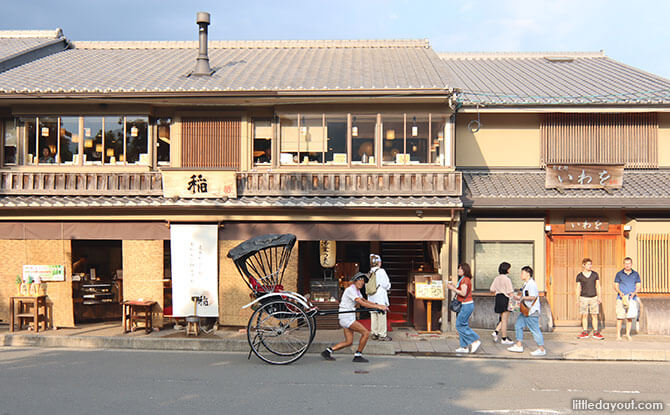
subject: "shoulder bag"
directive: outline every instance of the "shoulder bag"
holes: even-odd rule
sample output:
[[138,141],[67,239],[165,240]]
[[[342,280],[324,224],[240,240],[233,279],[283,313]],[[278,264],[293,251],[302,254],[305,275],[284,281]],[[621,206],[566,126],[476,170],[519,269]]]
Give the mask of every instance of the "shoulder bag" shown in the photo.
[[[462,305],[462,304],[459,300],[458,302],[457,294],[451,301],[449,304],[449,309],[455,313],[459,313],[461,309]],[[461,277],[458,282],[456,286],[458,288],[462,279]]]
[[378,286],[377,287],[376,276],[376,270],[370,272],[368,276],[368,280],[365,284],[365,289],[366,293],[368,296],[373,295],[376,293]]
[[538,300],[539,296],[540,295],[538,295],[533,302],[530,307],[526,306],[525,301],[523,300],[520,301],[519,306],[520,312],[525,316],[529,316],[530,310],[534,305],[537,300]]

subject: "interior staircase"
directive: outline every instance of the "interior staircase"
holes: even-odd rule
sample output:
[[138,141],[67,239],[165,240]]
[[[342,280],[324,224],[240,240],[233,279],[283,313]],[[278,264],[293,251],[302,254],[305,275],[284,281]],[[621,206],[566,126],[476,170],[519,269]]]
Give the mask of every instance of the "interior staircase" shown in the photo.
[[389,276],[391,284],[391,290],[389,293],[390,308],[388,317],[391,322],[396,325],[408,324],[408,309],[407,280],[414,264],[419,264],[425,262],[423,242],[381,242],[381,252],[382,266],[386,271]]

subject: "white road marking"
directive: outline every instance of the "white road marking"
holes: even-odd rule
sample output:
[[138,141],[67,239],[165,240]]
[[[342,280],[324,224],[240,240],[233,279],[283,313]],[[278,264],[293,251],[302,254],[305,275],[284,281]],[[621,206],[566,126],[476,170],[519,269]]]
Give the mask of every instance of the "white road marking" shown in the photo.
[[559,392],[559,390],[557,389],[539,389],[533,388],[530,390],[538,392]]
[[564,414],[569,412],[564,411],[560,411],[551,409],[506,409],[504,410],[481,410],[475,411],[475,413],[486,414],[516,414],[520,415],[543,414]]
[[628,391],[610,390],[603,390],[603,392],[608,393],[614,393],[631,394],[640,394],[640,391]]

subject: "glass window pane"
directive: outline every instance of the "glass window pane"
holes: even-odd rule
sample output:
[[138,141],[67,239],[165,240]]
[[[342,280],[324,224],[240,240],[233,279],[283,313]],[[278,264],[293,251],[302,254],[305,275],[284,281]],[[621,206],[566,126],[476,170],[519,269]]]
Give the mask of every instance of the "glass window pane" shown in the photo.
[[346,116],[326,115],[326,125],[327,145],[326,160],[327,164],[347,164],[347,120]]
[[105,163],[115,164],[124,161],[123,145],[124,139],[124,116],[104,116],[105,140]]
[[88,163],[102,162],[103,148],[103,142],[102,137],[103,133],[102,128],[102,117],[93,117],[85,116],[83,122],[84,128],[83,132],[85,161]]
[[258,119],[254,121],[254,140],[253,155],[254,165],[270,165],[271,161],[272,126],[271,119]]
[[300,124],[299,136],[300,146],[300,154],[299,159],[300,163],[323,163],[323,153],[325,150],[325,132],[323,126],[323,116],[319,114],[320,115],[302,116]]
[[39,163],[47,164],[51,164],[55,163],[55,156],[57,151],[58,129],[58,121],[57,117],[40,117],[39,120],[38,136],[39,148],[38,147],[39,154],[38,159]]
[[126,159],[128,163],[150,164],[148,156],[148,116],[126,116]]
[[382,137],[383,145],[383,149],[382,151],[384,164],[404,164],[408,161],[405,156],[405,147],[404,134],[405,136],[403,117],[402,115],[383,115],[382,119],[383,127]]
[[370,116],[352,115],[352,122],[351,132],[352,138],[352,162],[359,164],[376,164],[375,156],[376,152],[375,145],[375,138],[376,116]]
[[17,165],[17,160],[18,144],[17,125],[16,120],[5,120],[3,131],[4,131],[4,165]]
[[414,164],[423,164],[428,163],[429,149],[429,119],[427,114],[407,114],[407,152],[409,155],[409,163]]
[[498,267],[501,262],[508,262],[512,265],[509,275],[516,290],[520,289],[523,284],[520,278],[520,271],[522,267],[527,265],[534,268],[533,260],[534,258],[534,247],[533,242],[491,242],[475,241],[475,268],[474,273],[475,289],[488,291],[492,282],[498,274]]
[[165,119],[159,119],[157,127],[158,134],[157,135],[156,152],[157,150],[157,162],[160,164],[169,164],[170,160],[170,122]]
[[280,117],[280,162],[282,165],[291,164],[298,164],[298,157],[299,138],[298,121],[297,115],[286,115]]
[[24,120],[24,131],[23,133],[24,153],[26,157],[25,162],[27,164],[35,164],[38,160],[38,154],[36,142],[37,137],[36,135],[37,133],[36,118],[29,118]]
[[443,165],[444,161],[443,160],[447,143],[445,143],[444,132],[447,120],[446,116],[441,116],[436,114],[432,114],[430,149],[430,163]]
[[60,130],[59,134],[60,138],[60,150],[59,157],[61,163],[70,163],[74,161],[74,155],[78,154],[80,138],[79,129],[79,123],[80,117],[60,117]]

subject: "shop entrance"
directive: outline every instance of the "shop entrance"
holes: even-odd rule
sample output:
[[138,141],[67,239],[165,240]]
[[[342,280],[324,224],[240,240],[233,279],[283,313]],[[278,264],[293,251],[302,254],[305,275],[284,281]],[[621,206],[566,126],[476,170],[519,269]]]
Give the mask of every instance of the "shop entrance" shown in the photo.
[[73,299],[75,323],[116,320],[121,318],[122,282],[123,275],[122,268],[122,242],[107,240],[72,240],[72,269]]
[[576,276],[582,270],[581,263],[584,258],[591,258],[593,265],[593,270],[599,274],[603,297],[603,301],[600,308],[600,324],[612,325],[616,322],[615,307],[615,295],[613,285],[615,274],[621,267],[623,256],[623,241],[621,235],[602,235],[581,234],[577,235],[554,235],[550,241],[550,269],[548,281],[549,300],[551,305],[555,326],[579,326],[581,322],[578,299],[575,292],[576,288]]

